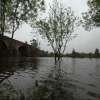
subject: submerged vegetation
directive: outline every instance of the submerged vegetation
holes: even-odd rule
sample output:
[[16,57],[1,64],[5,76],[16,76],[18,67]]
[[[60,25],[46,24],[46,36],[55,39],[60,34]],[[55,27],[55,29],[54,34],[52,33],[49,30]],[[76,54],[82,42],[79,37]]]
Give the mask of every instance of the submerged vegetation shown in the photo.
[[[29,98],[27,98],[25,96],[19,88],[19,87],[16,89],[14,88],[12,84],[11,84],[9,80],[8,79],[9,84],[5,84],[7,83],[1,85],[0,88],[0,100],[31,100],[29,96]],[[35,82],[35,87],[36,87],[33,93],[33,96],[34,100],[47,100],[49,97],[50,99],[50,97],[53,93],[54,92],[49,90],[44,86],[45,87],[40,87],[37,80]],[[5,89],[1,88],[4,87],[6,85],[7,85],[9,86]]]
[[[10,82],[10,78],[5,79],[6,81],[1,84],[0,85],[0,100],[53,100],[51,99],[56,100],[60,99],[63,100],[67,99],[70,100],[78,100],[72,95],[74,94],[70,91],[68,91],[68,89],[71,85],[72,84],[65,82],[67,81],[62,81],[62,76],[67,74],[61,70],[62,65],[61,67],[62,62],[57,62],[55,63],[54,61],[54,66],[52,66],[52,70],[48,70],[50,71],[50,73],[46,72],[48,73],[46,77],[48,78],[44,79],[43,78],[43,77],[45,74],[41,77],[41,80],[39,80],[31,78],[34,82],[33,82],[29,84],[27,84],[27,90],[28,91],[24,91],[20,86],[15,86],[11,80]],[[27,59],[22,59],[22,61],[19,60],[21,65],[19,66],[23,68],[17,68],[21,70],[20,71],[16,69],[16,70],[13,69],[8,71],[7,73],[12,73],[13,77],[15,74],[15,78],[17,76],[20,78],[23,77],[24,79],[23,74],[22,76],[20,76],[23,72],[24,69],[24,72],[28,71],[28,69],[32,68],[33,67],[34,70],[31,69],[29,72],[26,73],[28,74],[24,76],[28,76],[32,75],[33,78],[35,76],[29,73],[31,72],[31,73],[33,72],[34,74],[36,70],[37,70],[38,66],[37,64],[39,63],[37,58],[37,60],[36,59],[36,58],[29,59],[25,58]],[[16,79],[13,80],[17,82],[21,83],[18,81],[20,81],[19,79],[16,81]],[[31,67],[27,66],[31,63]],[[26,79],[25,82],[27,83],[27,78],[25,78]],[[33,62],[35,65],[33,66],[32,66]],[[66,89],[65,86],[68,86]],[[35,60],[38,62],[34,62]],[[28,95],[24,94],[27,93]],[[14,65],[13,65],[14,67],[16,66]],[[25,83],[21,84],[24,85],[24,84]],[[27,61],[30,60],[32,61]],[[26,62],[26,67],[25,65]],[[36,69],[35,68],[36,65]],[[11,77],[10,75],[9,77]],[[24,82],[23,80],[22,82]],[[15,62],[14,63],[15,65]],[[36,73],[37,75],[37,72]]]

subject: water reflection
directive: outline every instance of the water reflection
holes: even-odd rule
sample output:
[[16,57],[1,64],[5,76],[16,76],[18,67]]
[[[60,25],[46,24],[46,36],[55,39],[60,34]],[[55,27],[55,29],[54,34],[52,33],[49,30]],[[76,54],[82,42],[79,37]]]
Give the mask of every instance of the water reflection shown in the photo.
[[[99,100],[100,96],[100,59],[86,59],[68,58],[63,58],[62,61],[58,62],[55,63],[54,59],[52,58],[22,58],[18,59],[12,58],[14,59],[9,59],[7,66],[6,67],[5,60],[6,59],[2,59],[2,62],[0,66],[0,81],[1,86],[5,84],[6,83],[10,85],[5,85],[9,87],[12,84],[13,87],[19,87],[22,92],[26,97],[29,100],[35,100],[34,97],[35,85],[35,81],[36,79],[39,83],[40,90],[39,91],[41,94],[41,88],[43,88],[45,87],[47,92],[51,90],[52,94],[50,98],[47,100],[79,100],[77,99],[81,100],[82,99],[87,100],[91,98],[95,98],[95,100]],[[10,80],[11,84],[9,82]]]
[[72,58],[72,74],[75,74],[75,70],[76,60],[75,58]]
[[97,59],[96,58],[95,63],[96,64],[95,69],[98,76],[100,73],[100,64],[99,59]]
[[30,83],[34,75],[33,71],[38,69],[39,63],[39,59],[37,58],[22,58],[18,59],[12,58],[14,59],[10,58],[12,59],[8,59],[7,65],[5,62],[6,62],[6,59],[2,59],[2,63],[0,64],[3,66],[0,66],[1,67],[0,70],[1,68],[0,73],[0,85],[1,83],[0,87],[1,87],[3,88],[0,88],[0,92],[2,90],[9,92],[7,91],[13,91],[14,89],[12,90],[12,88],[7,89],[9,88],[7,87],[15,87],[17,88],[17,92],[19,92],[19,88],[22,92],[23,93],[24,93],[27,98],[29,96],[28,92],[25,92],[29,89],[27,88],[30,87]]
[[70,100],[76,100],[73,95],[73,93],[69,91],[67,87],[69,87],[67,86],[71,84],[67,83],[68,79],[66,76],[66,75],[65,71],[60,67],[62,67],[62,63],[64,62],[60,61],[59,62],[55,62],[54,65],[54,66],[51,71],[49,75],[48,76],[48,81],[47,79],[43,81],[41,81],[42,85],[44,84],[44,85],[49,91],[53,91],[53,93],[51,97],[50,96],[50,100],[67,100],[65,99]]
[[33,70],[37,69],[37,67],[39,64],[39,59],[35,58],[22,58],[18,59],[14,58],[9,58],[7,62],[6,63],[6,59],[2,59],[1,62],[3,63],[0,63],[0,84],[6,79],[12,75],[14,75],[14,72],[17,72],[19,75],[20,73],[18,73],[18,71],[20,68],[20,71],[24,71],[28,68],[31,68],[29,69]]

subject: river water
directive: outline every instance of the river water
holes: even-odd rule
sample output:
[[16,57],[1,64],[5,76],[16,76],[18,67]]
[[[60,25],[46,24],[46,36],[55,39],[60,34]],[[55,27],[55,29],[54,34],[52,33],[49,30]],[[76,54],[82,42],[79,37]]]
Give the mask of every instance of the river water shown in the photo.
[[[21,90],[21,92],[26,96],[24,97],[29,98],[26,100],[33,100],[34,96],[35,86],[36,79],[38,82],[39,86],[43,87],[45,86],[49,91],[53,91],[53,93],[52,100],[100,100],[100,59],[79,58],[62,58],[62,60],[58,62],[56,62],[55,63],[54,58],[44,57],[45,58],[40,57],[42,58],[11,58],[8,59],[8,63],[6,65],[6,60],[4,59],[2,59],[0,67],[0,85],[1,89],[0,92],[2,89],[6,89],[10,91],[11,87]],[[38,90],[41,91],[41,90],[42,89]]]

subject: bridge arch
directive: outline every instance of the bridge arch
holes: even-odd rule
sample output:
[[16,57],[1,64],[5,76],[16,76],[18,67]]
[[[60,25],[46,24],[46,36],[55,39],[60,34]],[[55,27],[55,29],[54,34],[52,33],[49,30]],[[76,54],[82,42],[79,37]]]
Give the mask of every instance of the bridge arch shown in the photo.
[[6,43],[6,42],[3,41],[2,45],[2,49],[1,56],[6,56],[8,52],[8,47]]
[[3,46],[4,46],[8,47],[6,48],[9,49],[9,45],[6,43],[7,42],[3,40]]
[[23,45],[19,47],[18,50],[20,54],[20,56],[24,57],[26,53],[25,54],[25,49],[24,45]]
[[24,52],[24,46],[23,45],[19,47],[18,48],[19,53],[20,52]]

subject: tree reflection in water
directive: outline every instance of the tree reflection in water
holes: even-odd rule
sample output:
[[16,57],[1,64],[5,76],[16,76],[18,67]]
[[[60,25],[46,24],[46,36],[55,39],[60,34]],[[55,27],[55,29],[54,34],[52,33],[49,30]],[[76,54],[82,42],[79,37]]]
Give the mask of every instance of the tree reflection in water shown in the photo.
[[[73,95],[72,91],[69,91],[75,88],[75,86],[69,82],[73,81],[67,77],[66,69],[65,71],[62,67],[63,65],[64,67],[63,61],[57,61],[57,63],[56,61],[52,67],[52,69],[50,69],[50,73],[47,74],[49,75],[45,77],[47,78],[42,80],[42,78],[37,82],[39,82],[39,86],[38,91],[39,89],[38,95],[37,93],[38,96],[38,100],[41,100],[41,96],[39,99],[40,94],[43,94],[43,90],[45,90],[47,94],[47,92],[52,92],[52,93],[48,99],[47,100],[76,100],[74,96]],[[28,87],[27,88],[27,96],[28,94],[27,99],[30,100],[37,99],[37,98],[34,98],[35,87],[35,83],[34,83],[36,79],[39,79],[33,76],[37,76],[38,75],[39,67],[39,63],[42,67],[41,63],[45,63],[45,59],[43,62],[41,58],[41,62],[40,63],[40,59],[34,58],[22,58],[18,59],[10,59],[8,65],[10,66],[11,63],[13,71],[14,74],[14,72],[19,74],[20,76],[22,72],[23,73],[27,73],[27,74],[32,76],[29,76],[33,79],[33,85],[32,85]],[[73,66],[73,71],[74,73],[75,68],[74,68],[75,66]],[[32,73],[33,70],[33,72],[37,71],[36,74]],[[73,65],[74,65],[75,61],[73,59]],[[45,99],[42,98],[42,100],[46,100]],[[11,83],[9,86],[11,87]],[[10,75],[7,76],[10,77]],[[9,83],[8,81],[7,85]],[[51,62],[50,64],[52,65]],[[34,79],[32,78],[33,77],[34,77]],[[40,75],[42,75],[41,73]]]
[[[20,100],[21,92],[19,91],[20,89],[18,87],[14,88],[13,84],[7,79],[11,76],[15,76],[13,75],[17,73],[19,76],[20,78],[22,72],[23,73],[25,71],[29,71],[29,70],[33,71],[31,70],[36,70],[39,63],[39,59],[35,58],[21,58],[17,59],[13,58],[9,58],[7,63],[5,63],[6,61],[6,59],[2,59],[2,63],[0,63],[0,70],[1,68],[0,73],[0,100],[5,98],[1,98],[4,97],[4,93],[9,99],[11,95],[12,96],[16,96],[14,98],[14,100],[17,99],[15,100]],[[23,92],[22,93],[23,95]]]
[[[11,89],[11,91],[15,91],[10,87],[15,86],[18,91],[18,85],[19,87],[19,88],[25,96],[27,100],[79,100],[77,99],[81,100],[82,99],[87,100],[91,98],[95,98],[98,100],[99,100],[100,96],[100,72],[100,59],[90,59],[86,58],[82,59],[76,58],[63,58],[62,61],[59,62],[59,61],[55,63],[53,58],[44,58],[40,57],[42,58],[24,58],[14,59],[16,58],[9,59],[7,66],[6,67],[5,60],[6,59],[2,59],[2,61],[0,64],[0,86],[5,89],[9,89],[9,94]],[[37,80],[38,84],[38,92],[37,94],[38,98],[34,98],[34,93],[36,90],[35,84],[35,80]],[[49,93],[48,92],[53,94],[48,94],[50,95],[48,99],[43,98],[41,99],[41,94],[44,96],[48,97],[49,96],[45,93]],[[0,97],[1,95],[1,89],[0,91]],[[9,82],[10,80],[11,84]],[[89,88],[89,90],[86,89]],[[16,92],[11,92],[14,93]]]
[[67,80],[70,80],[66,77],[66,73],[61,67],[63,62],[61,61],[57,61],[59,62],[55,62],[54,66],[50,73],[48,77],[48,80],[41,81],[42,85],[41,87],[43,87],[47,89],[47,91],[52,91],[52,95],[50,96],[48,100],[76,100],[73,95],[73,93],[69,91],[67,87],[71,86],[72,87],[70,88],[75,87],[71,85],[73,84],[67,83]]

